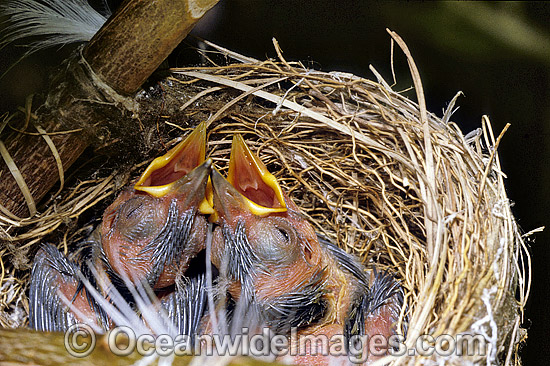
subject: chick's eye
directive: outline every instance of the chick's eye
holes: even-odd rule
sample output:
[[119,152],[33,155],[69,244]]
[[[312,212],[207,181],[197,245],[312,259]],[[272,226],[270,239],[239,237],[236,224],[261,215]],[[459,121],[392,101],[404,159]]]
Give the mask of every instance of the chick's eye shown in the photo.
[[117,214],[118,218],[116,222],[116,230],[128,240],[141,240],[155,234],[159,226],[155,221],[156,216],[155,211],[155,205],[150,204],[148,201],[136,199],[130,199],[121,206]]
[[290,236],[288,232],[284,229],[279,227],[276,227],[276,229],[279,234],[284,241],[288,243],[290,240]]
[[250,243],[253,245],[255,253],[263,260],[276,262],[280,264],[285,263],[292,263],[300,253],[298,245],[293,245],[296,235],[291,227],[286,227],[285,223],[274,222],[272,220],[268,221],[265,221],[263,225],[256,230],[255,233],[249,236]]

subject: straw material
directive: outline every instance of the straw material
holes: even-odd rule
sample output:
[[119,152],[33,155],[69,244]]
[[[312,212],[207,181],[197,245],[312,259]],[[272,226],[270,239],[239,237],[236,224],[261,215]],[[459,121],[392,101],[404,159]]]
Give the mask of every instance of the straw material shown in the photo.
[[[456,124],[450,121],[455,98],[442,118],[426,111],[420,79],[412,57],[398,36],[390,33],[408,58],[418,99],[416,103],[397,93],[379,76],[377,82],[342,73],[326,73],[308,69],[299,63],[286,62],[279,51],[279,60],[258,61],[221,49],[217,50],[242,62],[221,66],[173,69],[169,76],[159,81],[165,107],[163,119],[172,130],[187,130],[204,120],[208,120],[208,151],[218,168],[225,174],[233,132],[241,133],[319,232],[358,256],[369,266],[376,265],[394,272],[405,289],[407,307],[403,309],[402,320],[408,318],[407,347],[412,348],[419,336],[481,334],[489,342],[486,355],[406,355],[389,359],[396,365],[429,364],[519,364],[518,347],[527,334],[520,327],[530,285],[530,263],[524,240],[511,213],[497,151],[502,135],[495,136],[488,117],[483,117],[480,128],[465,136]],[[47,235],[60,227],[64,228],[64,240],[59,243],[66,248],[82,231],[69,223],[94,204],[112,202],[112,195],[129,180],[113,174],[64,189],[61,200],[33,219],[18,221],[4,214],[0,218],[0,234],[7,245],[2,246],[2,295],[0,299],[0,324],[12,327],[22,324],[27,307],[24,293],[28,273],[6,265],[6,259],[18,258]],[[140,167],[133,167],[133,176],[140,172]]]

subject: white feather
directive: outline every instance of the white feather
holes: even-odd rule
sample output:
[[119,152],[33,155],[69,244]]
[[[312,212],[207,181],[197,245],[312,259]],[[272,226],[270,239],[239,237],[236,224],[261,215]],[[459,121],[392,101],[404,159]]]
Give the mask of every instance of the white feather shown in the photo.
[[0,14],[8,18],[7,25],[3,30],[0,39],[0,49],[11,43],[22,40],[26,40],[28,49],[26,55],[47,47],[60,46],[71,43],[89,41],[107,20],[110,12],[106,10],[105,16],[99,13],[85,0],[10,0],[4,4],[0,6]]

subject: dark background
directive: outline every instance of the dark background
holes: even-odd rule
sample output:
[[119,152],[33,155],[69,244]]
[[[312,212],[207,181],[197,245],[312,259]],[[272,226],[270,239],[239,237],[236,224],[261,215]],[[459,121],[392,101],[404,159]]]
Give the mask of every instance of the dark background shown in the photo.
[[[407,43],[420,71],[429,110],[440,116],[457,91],[465,93],[458,101],[459,109],[452,118],[466,133],[480,126],[482,114],[489,115],[497,136],[507,122],[511,125],[500,146],[500,155],[510,199],[514,202],[513,211],[522,229],[528,231],[549,224],[545,214],[550,209],[550,3],[528,2],[496,3],[442,2],[432,3],[345,1],[223,0],[199,23],[193,33],[237,52],[260,59],[276,56],[270,39],[276,36],[287,60],[299,60],[309,67],[325,71],[343,71],[374,79],[368,65],[373,65],[389,83],[392,79],[390,64],[390,38],[385,29],[389,28],[397,32]],[[547,230],[534,236],[529,242],[533,265],[533,286],[523,325],[529,329],[528,343],[521,353],[526,365],[550,364],[549,315],[547,304],[550,293],[547,266],[550,256],[548,245],[550,237]],[[59,49],[42,51],[20,62],[0,82],[0,114],[24,105],[26,95],[46,88],[48,74],[70,53],[71,46]],[[408,89],[412,84],[404,57],[396,48],[394,58],[398,84],[394,90]],[[0,71],[4,70],[22,55],[22,49],[10,47],[0,51]],[[175,52],[170,62],[173,67],[185,61],[189,46],[183,43]],[[118,1],[110,1],[111,8],[116,8]],[[408,93],[414,99],[414,92]]]

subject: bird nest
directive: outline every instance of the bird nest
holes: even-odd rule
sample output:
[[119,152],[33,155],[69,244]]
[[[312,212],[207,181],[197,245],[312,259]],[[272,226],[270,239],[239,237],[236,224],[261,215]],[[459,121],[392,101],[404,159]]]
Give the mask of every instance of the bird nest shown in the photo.
[[[223,174],[227,166],[232,136],[236,131],[242,135],[318,231],[349,252],[354,253],[368,266],[375,265],[393,272],[404,288],[408,323],[407,348],[413,349],[422,338],[430,352],[400,355],[389,359],[397,364],[466,364],[519,363],[518,347],[527,335],[520,326],[529,289],[529,262],[523,239],[511,213],[497,151],[501,136],[495,137],[488,118],[483,116],[481,127],[465,135],[451,119],[454,99],[442,118],[427,112],[417,71],[405,45],[394,35],[407,56],[414,81],[418,104],[396,92],[379,76],[377,82],[348,74],[310,70],[299,63],[286,62],[279,52],[279,59],[261,62],[223,51],[241,62],[226,65],[173,69],[153,86],[142,91],[134,100],[139,104],[161,92],[163,112],[153,116],[150,110],[142,109],[137,119],[143,124],[143,136],[179,137],[202,121],[208,120],[208,153]],[[144,168],[146,161],[129,169],[104,170],[94,173],[94,179],[81,177],[69,186],[36,217],[15,222],[7,215],[2,215],[0,222],[3,237],[0,312],[0,323],[6,327],[23,326],[28,308],[25,293],[27,287],[29,262],[39,243],[55,234],[60,247],[71,251],[71,242],[87,233],[78,218],[95,209],[99,211],[114,200],[113,196]],[[447,352],[461,336],[480,335],[487,344],[480,353],[462,348]],[[146,153],[152,158],[162,152],[154,147]],[[175,138],[165,145],[170,146],[179,140]],[[155,120],[148,128],[146,120]]]

